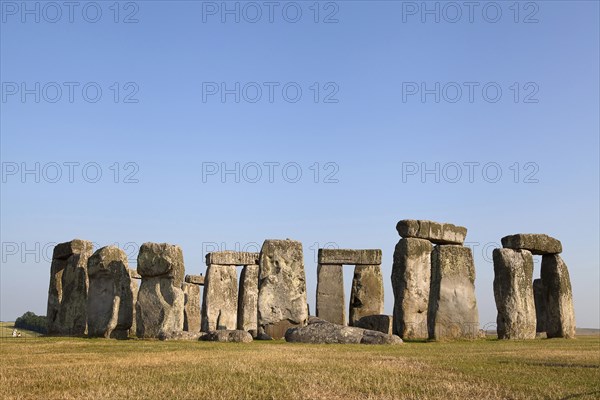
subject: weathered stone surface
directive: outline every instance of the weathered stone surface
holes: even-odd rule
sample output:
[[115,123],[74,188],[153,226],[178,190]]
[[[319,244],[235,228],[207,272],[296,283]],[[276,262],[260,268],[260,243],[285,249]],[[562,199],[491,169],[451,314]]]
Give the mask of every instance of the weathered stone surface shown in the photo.
[[467,233],[467,228],[448,223],[441,223],[425,220],[402,220],[397,223],[396,228],[400,236],[404,238],[415,238],[426,239],[436,244],[463,244]]
[[137,275],[137,273],[135,270],[129,269],[132,295],[133,299],[132,320],[132,324],[129,330],[129,336],[135,336],[137,329],[136,307],[139,290],[140,281],[136,278],[133,277],[134,274]]
[[212,264],[208,266],[206,273],[202,307],[202,326],[201,331],[206,332],[220,329],[229,330],[235,330],[237,326],[237,313],[238,295],[237,272],[235,265],[222,265]]
[[303,325],[307,322],[308,314],[306,292],[306,282],[304,266],[302,245],[299,241],[287,240],[266,240],[263,244],[260,255],[258,314],[259,331],[263,331],[278,340],[284,332],[278,329],[270,329],[269,326],[282,328],[286,323]]
[[537,320],[536,329],[536,333],[546,332],[547,310],[547,306],[546,291],[543,284],[541,279],[535,279],[533,282],[533,290],[536,313],[536,322]]
[[206,333],[197,331],[192,332],[188,331],[175,331],[173,332],[161,332],[158,337],[159,340],[166,341],[197,341],[207,334]]
[[200,325],[201,321],[200,287],[197,285],[189,283],[183,283],[182,288],[184,295],[184,323],[183,330],[190,332],[199,332],[201,327]]
[[495,275],[493,284],[495,301],[497,309],[497,333],[499,339],[534,339],[536,335],[536,315],[532,283],[533,271],[533,258],[531,252],[524,250],[503,249],[494,249],[493,256],[494,271]]
[[214,331],[209,331],[199,339],[203,341],[224,342],[247,343],[253,342],[253,339],[250,333],[243,330],[218,330]]
[[136,335],[140,338],[157,338],[162,333],[182,330],[184,322],[184,304],[185,300],[183,292],[181,288],[174,286],[171,279],[159,277],[153,277],[149,278],[143,277],[138,294],[138,299],[136,305]]
[[87,312],[88,336],[123,339],[127,337],[132,324],[134,303],[126,252],[115,246],[108,246],[97,250],[88,260],[89,287],[87,301]]
[[562,337],[565,338],[575,338],[575,319],[571,284],[568,270],[566,265],[562,259],[557,253],[553,255],[545,255],[542,257],[541,272],[541,277],[543,288],[545,289],[547,305],[546,326],[546,333],[548,338]]
[[140,248],[138,256],[138,263],[137,272],[143,277],[149,278],[158,276],[172,278],[174,286],[180,287],[183,282],[185,270],[184,268],[183,253],[180,247],[176,245],[172,245],[165,243],[144,243]]
[[344,284],[343,277],[343,265],[340,264],[336,265],[318,264],[317,271],[317,282],[316,311],[317,317],[330,322],[341,325],[346,325]]
[[85,335],[87,326],[87,299],[88,285],[87,262],[93,251],[92,242],[76,239],[72,241],[59,244],[54,248],[50,277],[47,308],[48,334],[65,335]]
[[437,245],[432,252],[432,271],[428,312],[428,323],[429,337],[433,339],[454,338],[477,338],[479,333],[479,321],[477,304],[475,296],[475,269],[471,249],[466,247],[455,245]]
[[141,338],[157,338],[161,333],[179,331],[183,330],[184,320],[184,310],[185,296],[181,288],[185,271],[182,251],[180,247],[168,244],[144,243],[140,248],[137,261],[137,271],[142,277],[136,305],[136,335]]
[[185,278],[185,282],[188,283],[198,285],[204,285],[205,279],[203,275],[201,274],[199,275],[186,275]]
[[312,343],[315,344],[387,344],[391,345],[402,344],[402,340],[398,336],[385,334],[381,332],[354,327],[335,324],[329,322],[315,317],[310,317],[308,325],[303,327],[296,327],[288,329],[285,335],[286,342]]
[[369,330],[381,332],[389,335],[393,335],[393,317],[388,315],[372,315],[363,317],[356,322],[355,326],[361,328]]
[[354,326],[356,322],[364,316],[382,314],[384,309],[384,303],[383,280],[380,265],[356,265],[354,271],[354,276],[353,278],[349,312],[349,325]]
[[318,254],[318,263],[322,264],[337,265],[335,264],[358,265],[372,265],[381,264],[382,252],[380,249],[367,249],[363,250],[341,249],[319,249]]
[[503,248],[522,249],[527,250],[536,255],[553,254],[557,254],[562,252],[562,245],[560,241],[545,234],[516,234],[507,236],[501,239]]
[[248,252],[228,251],[220,251],[216,252],[211,252],[206,255],[206,262],[207,266],[212,264],[223,265],[257,265],[259,258],[259,253]]
[[258,329],[258,322],[257,318],[258,310],[258,293],[259,265],[246,265],[242,270],[240,276],[238,303],[237,330],[249,331],[254,338],[256,336]]
[[394,305],[394,333],[405,339],[428,338],[427,322],[427,313],[429,301],[431,270],[431,257],[432,245],[430,241],[424,239],[410,238],[403,238],[395,245],[394,260],[391,277],[395,300]]

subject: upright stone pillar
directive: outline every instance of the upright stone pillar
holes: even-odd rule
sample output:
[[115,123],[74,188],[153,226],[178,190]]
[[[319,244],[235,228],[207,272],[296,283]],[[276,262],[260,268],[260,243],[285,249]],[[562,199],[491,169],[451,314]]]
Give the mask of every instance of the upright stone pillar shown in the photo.
[[144,243],[140,248],[137,263],[137,272],[141,275],[142,279],[136,306],[136,333],[139,338],[157,338],[162,334],[167,334],[182,331],[184,322],[184,294],[181,288],[185,272],[182,249],[178,246],[164,243],[160,244],[154,243]]
[[87,302],[88,282],[87,263],[93,248],[92,242],[76,239],[75,240],[59,244],[54,248],[48,296],[47,310],[48,334],[61,335],[85,335],[87,326]]
[[542,255],[541,276],[542,284],[546,294],[547,308],[546,333],[548,338],[562,337],[565,338],[575,338],[575,321],[572,291],[568,269],[561,257],[557,254]]
[[136,307],[139,289],[141,277],[135,270],[129,268],[129,273],[131,285],[131,289],[133,298],[132,321],[132,324],[129,330],[128,336],[135,336],[137,328],[136,315]]
[[430,339],[455,338],[477,338],[479,330],[479,319],[474,287],[475,271],[471,249],[458,245],[437,245],[432,252],[432,269],[428,315],[428,327]]
[[202,331],[205,332],[216,330],[235,330],[237,327],[237,311],[238,295],[237,272],[235,265],[229,265],[209,264],[207,268],[204,284],[204,288],[202,310]]
[[258,320],[259,330],[277,339],[283,337],[287,328],[298,325],[302,326],[306,324],[308,319],[308,312],[306,290],[306,280],[304,266],[302,246],[301,242],[290,240],[266,240],[263,244],[260,255],[259,289],[258,306]]
[[237,329],[246,331],[251,333],[253,337],[256,337],[258,329],[258,296],[259,292],[258,288],[259,270],[259,265],[245,265],[241,271],[238,301]]
[[536,311],[536,333],[546,332],[547,306],[546,291],[544,287],[541,279],[535,279],[533,282],[533,287],[534,299]]
[[183,330],[190,332],[199,332],[201,327],[201,316],[200,293],[200,286],[195,284],[184,282],[182,287],[184,294],[184,325]]
[[493,258],[495,278],[493,283],[495,300],[497,309],[497,333],[499,339],[534,339],[536,335],[536,313],[532,283],[533,269],[533,258],[531,252],[527,250],[515,250],[507,248],[493,250]]
[[384,306],[383,280],[380,265],[355,265],[349,311],[349,325],[354,326],[361,318],[366,316],[383,314]]
[[427,319],[427,313],[429,301],[431,270],[431,257],[432,245],[429,240],[414,238],[403,238],[396,245],[391,279],[395,298],[394,307],[394,333],[405,339],[424,339],[428,338]]
[[344,284],[343,277],[343,265],[339,264],[335,265],[321,264],[319,263],[317,269],[317,284],[316,311],[317,317],[335,324],[346,325]]
[[97,250],[88,260],[89,287],[87,301],[88,336],[122,339],[126,339],[132,324],[134,303],[126,252],[115,246],[108,246]]

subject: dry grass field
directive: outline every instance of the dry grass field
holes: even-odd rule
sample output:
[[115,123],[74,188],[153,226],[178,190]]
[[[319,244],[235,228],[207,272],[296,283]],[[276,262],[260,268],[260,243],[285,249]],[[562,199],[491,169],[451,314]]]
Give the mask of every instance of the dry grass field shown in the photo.
[[585,336],[574,340],[499,341],[492,339],[457,342],[417,342],[396,346],[287,344],[283,341],[228,344],[197,342],[169,342],[133,340],[121,341],[97,339],[30,337],[0,339],[1,359],[0,394],[6,399],[330,399],[600,399],[600,336]]

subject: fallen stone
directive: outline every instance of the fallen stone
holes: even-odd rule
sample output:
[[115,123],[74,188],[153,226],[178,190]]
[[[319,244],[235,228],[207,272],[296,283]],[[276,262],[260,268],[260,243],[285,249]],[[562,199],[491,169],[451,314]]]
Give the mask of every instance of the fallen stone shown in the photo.
[[183,330],[190,332],[199,332],[201,327],[201,315],[200,292],[200,288],[198,285],[189,283],[183,283],[182,288],[184,295],[184,323]]
[[161,332],[158,337],[159,340],[166,341],[197,341],[201,339],[206,333],[202,332],[178,331],[173,332]]
[[88,258],[92,255],[93,247],[92,242],[76,239],[70,242],[58,244],[54,249],[51,267],[47,307],[48,335],[85,335],[87,328],[87,305],[88,279],[87,266]]
[[203,275],[201,274],[199,275],[186,275],[184,281],[187,283],[198,285],[204,285],[205,279]]
[[356,265],[354,271],[354,275],[352,285],[352,289],[350,301],[349,318],[349,325],[354,326],[362,317],[372,315],[382,314],[384,310],[384,303],[383,280],[380,265]]
[[211,252],[206,255],[206,262],[207,266],[212,264],[223,265],[233,265],[237,266],[242,265],[257,265],[259,258],[259,253],[248,252],[228,251],[219,251],[217,252]]
[[430,241],[424,239],[410,238],[403,238],[398,243],[395,248],[391,280],[395,298],[394,307],[394,333],[405,339],[424,339],[428,338],[427,315],[429,301],[431,270],[431,257],[432,245]]
[[126,252],[115,246],[108,246],[97,250],[88,260],[89,287],[87,301],[88,337],[99,337],[123,339],[127,338],[133,321],[134,306],[130,275]]
[[402,220],[397,223],[396,228],[400,236],[404,238],[416,238],[425,239],[437,244],[456,244],[463,245],[467,232],[467,228],[448,223],[441,223],[425,220]]
[[523,250],[504,249],[494,249],[493,254],[494,273],[495,275],[493,283],[495,301],[497,309],[497,334],[499,339],[534,339],[536,335],[536,313],[532,283],[533,271],[533,258],[531,252]]
[[533,282],[533,288],[534,298],[536,313],[536,322],[537,320],[536,329],[536,333],[546,332],[547,310],[547,306],[546,291],[543,284],[541,279],[535,279]]
[[542,255],[541,274],[542,285],[545,290],[546,304],[546,333],[548,338],[554,338],[558,337],[567,338],[575,338],[575,319],[571,284],[568,269],[561,257],[557,254],[551,255]]
[[203,341],[224,342],[247,343],[253,342],[253,339],[250,333],[242,330],[218,330],[214,331],[209,331],[199,339]]
[[340,264],[336,265],[318,264],[317,271],[317,282],[316,311],[317,317],[336,324],[345,325],[346,321],[345,308],[346,310],[343,275],[343,265]]
[[527,250],[536,255],[557,254],[562,252],[562,245],[560,241],[545,234],[517,234],[508,236],[501,239],[503,248],[522,249]]
[[306,282],[304,266],[302,245],[299,241],[287,240],[266,240],[263,244],[260,255],[258,315],[259,332],[264,332],[277,339],[282,337],[285,332],[284,329],[286,324],[299,325],[304,325],[308,318],[308,314],[306,294]]
[[376,331],[391,335],[393,334],[393,316],[385,315],[381,315],[372,315],[363,317],[356,322],[355,326],[357,327],[373,331]]
[[237,329],[250,332],[254,332],[251,336],[255,337],[258,329],[258,322],[257,318],[258,310],[258,291],[259,265],[246,265],[242,270],[240,276],[240,281],[238,301]]
[[479,318],[474,286],[475,276],[475,269],[471,249],[466,247],[455,245],[437,245],[432,252],[432,269],[428,315],[428,321],[429,339],[477,338],[479,329]]
[[393,345],[402,344],[402,340],[398,336],[385,334],[381,332],[335,324],[329,322],[315,317],[310,317],[308,325],[303,327],[297,327],[288,329],[285,335],[285,341],[290,342],[321,344],[384,344]]
[[379,249],[355,250],[347,249],[318,249],[318,263],[334,265],[338,264],[347,265],[370,265],[381,264],[382,251]]
[[185,270],[184,268],[183,253],[180,247],[176,245],[172,245],[165,243],[144,243],[140,248],[138,256],[137,271],[142,277],[150,278],[158,276],[172,278],[174,286],[180,287],[183,282]]
[[202,324],[201,331],[206,332],[220,329],[231,330],[235,330],[237,326],[237,316],[238,294],[237,271],[235,265],[224,265],[210,264],[207,269],[203,294],[202,311]]

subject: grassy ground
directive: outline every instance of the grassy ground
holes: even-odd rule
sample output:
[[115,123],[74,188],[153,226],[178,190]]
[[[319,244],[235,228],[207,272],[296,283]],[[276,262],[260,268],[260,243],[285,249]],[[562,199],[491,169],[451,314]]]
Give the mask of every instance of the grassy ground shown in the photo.
[[[14,328],[14,323],[12,322],[0,322],[0,338],[5,338],[12,337],[12,333]],[[40,336],[40,334],[36,332],[26,330],[18,329],[19,332],[21,332],[22,338],[25,337],[29,338],[30,337],[36,337]]]
[[586,336],[574,340],[544,339],[525,341],[498,341],[493,339],[459,342],[406,343],[400,346],[338,345],[315,345],[289,344],[282,341],[241,344],[224,344],[200,342],[168,342],[133,340],[123,341],[92,339],[33,337],[0,339],[1,372],[0,379],[1,394],[7,399],[38,398],[99,399],[155,398],[160,399],[188,398],[193,399],[487,399],[537,398],[542,399],[600,399],[600,336]]

